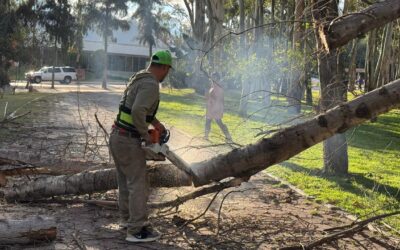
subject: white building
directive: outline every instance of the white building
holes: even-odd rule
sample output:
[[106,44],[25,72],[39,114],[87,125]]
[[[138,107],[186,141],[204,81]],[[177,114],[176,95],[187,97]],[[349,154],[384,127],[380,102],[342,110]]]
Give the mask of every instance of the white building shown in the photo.
[[[108,71],[110,76],[127,78],[132,75],[132,73],[136,72],[146,67],[149,56],[149,48],[147,45],[139,44],[139,40],[138,37],[139,33],[136,20],[132,20],[130,24],[130,29],[127,31],[118,30],[113,32],[113,36],[115,40],[111,39],[108,44]],[[95,56],[96,52],[104,51],[104,42],[102,37],[94,31],[89,31],[83,40],[83,61],[88,72],[96,72],[96,65],[99,65],[103,62],[98,62],[99,58]],[[153,47],[153,51],[160,49],[165,49],[169,48],[161,41],[157,41],[156,47]]]

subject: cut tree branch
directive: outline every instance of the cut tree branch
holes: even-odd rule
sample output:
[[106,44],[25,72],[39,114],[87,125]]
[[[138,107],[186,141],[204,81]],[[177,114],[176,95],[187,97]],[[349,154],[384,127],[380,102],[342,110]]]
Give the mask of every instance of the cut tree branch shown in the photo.
[[363,35],[372,30],[395,20],[400,17],[400,0],[386,0],[388,1],[378,2],[357,13],[351,13],[347,15],[339,17],[330,23],[319,24],[318,28],[321,41],[327,51],[343,46],[353,39]]
[[239,177],[243,175],[249,175],[249,171],[255,173],[264,169],[270,166],[286,160],[294,156],[308,148],[338,133],[343,133],[345,131],[392,109],[400,106],[400,79],[382,87],[332,109],[312,119],[285,129],[276,133],[269,138],[265,138],[256,143],[219,155],[211,159],[191,165],[193,175],[193,181],[195,186],[200,186],[229,177]]
[[14,219],[0,219],[0,244],[27,244],[48,242],[52,241],[56,238],[57,234],[57,230],[55,220],[52,218],[41,216],[36,216],[18,220]]
[[302,244],[280,248],[280,250],[295,250],[312,249],[323,244],[336,240],[343,238],[349,237],[361,231],[366,227],[368,223],[388,217],[400,214],[400,211],[396,211],[391,213],[379,215],[368,219],[347,225],[347,227],[351,227],[350,228],[345,230],[334,233],[307,244]]
[[[29,201],[62,195],[77,195],[105,191],[113,189],[117,189],[116,171],[114,168],[108,169],[84,172],[72,175],[64,175],[52,177],[42,178],[30,181],[18,183],[9,188],[4,191],[4,195],[7,201]],[[148,172],[151,186],[156,187],[166,187],[191,186],[192,184],[191,178],[171,164],[158,164],[148,169]]]

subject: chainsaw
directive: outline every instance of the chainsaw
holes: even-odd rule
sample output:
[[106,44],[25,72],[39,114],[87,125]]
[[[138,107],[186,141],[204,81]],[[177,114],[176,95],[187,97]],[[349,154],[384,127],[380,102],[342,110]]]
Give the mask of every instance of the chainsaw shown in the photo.
[[157,129],[149,129],[148,132],[150,136],[152,144],[147,146],[143,146],[146,156],[146,160],[160,161],[164,161],[167,159],[174,165],[186,173],[192,176],[192,172],[188,164],[181,158],[177,154],[170,150],[167,144],[166,144],[169,140],[170,136],[170,132],[167,128],[161,132]]

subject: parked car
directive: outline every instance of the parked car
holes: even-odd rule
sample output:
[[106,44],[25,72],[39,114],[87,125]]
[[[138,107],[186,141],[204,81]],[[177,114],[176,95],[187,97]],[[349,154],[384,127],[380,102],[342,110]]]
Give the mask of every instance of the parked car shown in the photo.
[[[32,83],[39,83],[42,81],[51,81],[52,79],[53,66],[42,67],[39,71],[33,71],[25,73],[26,80]],[[63,83],[69,84],[72,80],[77,80],[77,76],[75,68],[67,66],[63,66],[65,67],[54,67],[54,80]]]

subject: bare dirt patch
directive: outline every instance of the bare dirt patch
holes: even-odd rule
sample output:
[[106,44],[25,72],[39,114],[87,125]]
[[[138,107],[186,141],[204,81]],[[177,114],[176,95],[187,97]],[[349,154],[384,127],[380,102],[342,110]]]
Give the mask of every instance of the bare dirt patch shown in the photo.
[[[5,249],[194,249],[274,249],[285,246],[309,242],[326,235],[324,229],[351,223],[341,211],[317,203],[302,196],[263,173],[259,173],[248,182],[239,187],[225,190],[217,195],[213,194],[190,201],[177,208],[152,211],[151,221],[164,235],[158,243],[144,244],[129,244],[124,241],[125,232],[117,226],[118,210],[79,203],[73,203],[57,199],[39,203],[10,204],[2,200],[0,204],[0,219],[24,217],[28,215],[40,214],[54,217],[57,223],[58,235],[55,242],[37,246],[4,246]],[[53,108],[44,110],[40,116],[31,117],[31,124],[7,124],[5,129],[10,130],[15,135],[0,141],[0,156],[7,157],[56,168],[80,168],[89,169],[110,166],[109,156],[104,133],[95,121],[94,113],[108,131],[114,118],[122,88],[117,86],[108,91],[92,91],[98,87],[90,86],[91,91],[76,93],[58,93],[42,100],[40,105],[49,105]],[[320,249],[396,249],[400,247],[398,239],[366,230],[360,234],[323,245]],[[225,149],[194,149],[190,146],[201,143],[174,129],[170,146],[178,150],[188,162],[210,156]],[[150,201],[155,202],[165,201],[194,190],[194,188],[153,189]],[[116,200],[116,189],[103,193],[92,194],[90,198]],[[205,215],[191,222],[190,220],[199,216],[205,211]],[[62,197],[69,201],[77,197]],[[84,199],[90,197],[86,195],[78,197]],[[26,179],[26,176],[19,176],[15,181],[19,178]]]

